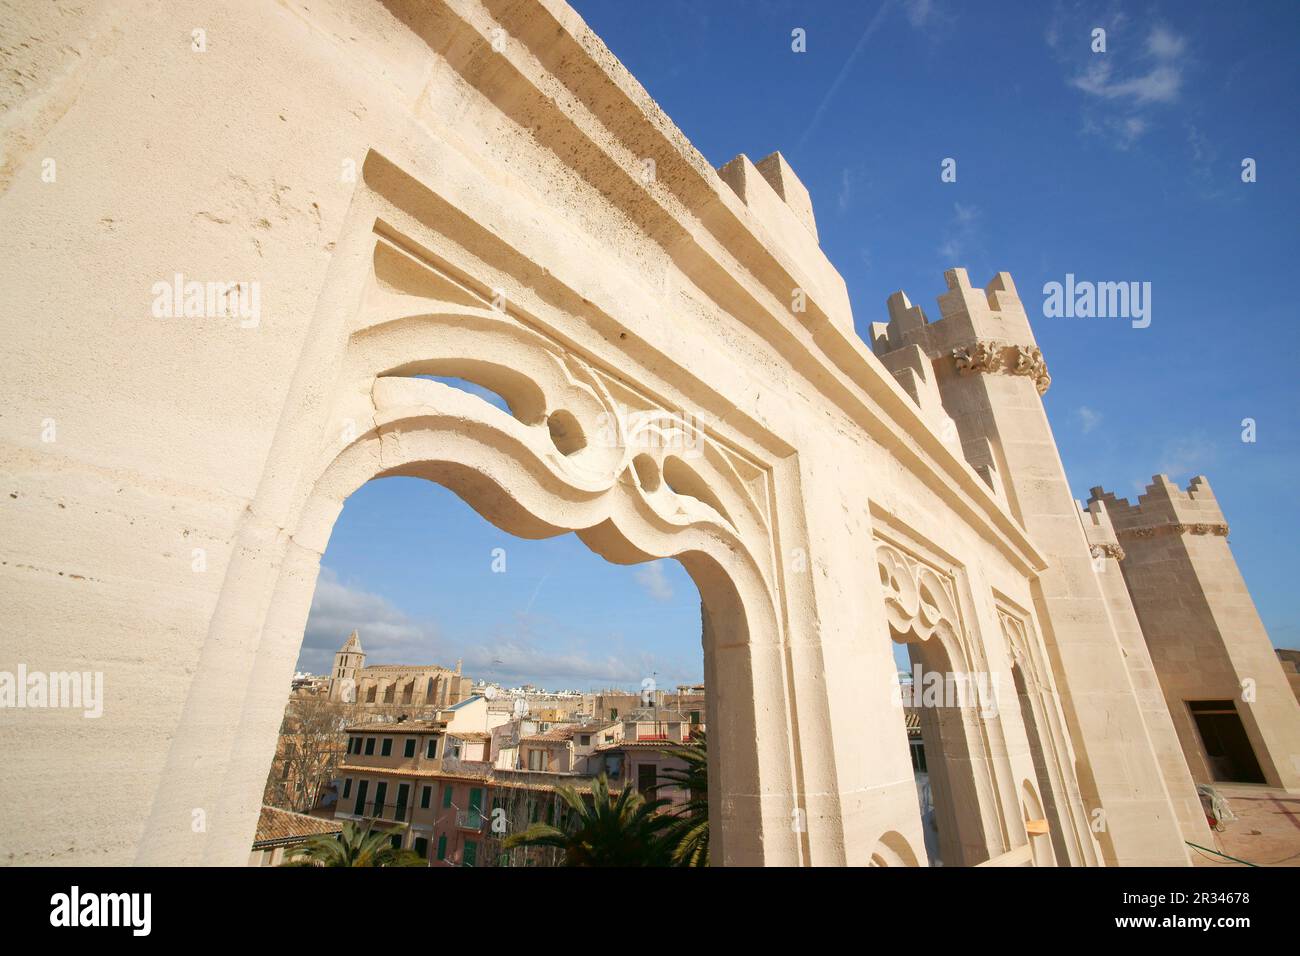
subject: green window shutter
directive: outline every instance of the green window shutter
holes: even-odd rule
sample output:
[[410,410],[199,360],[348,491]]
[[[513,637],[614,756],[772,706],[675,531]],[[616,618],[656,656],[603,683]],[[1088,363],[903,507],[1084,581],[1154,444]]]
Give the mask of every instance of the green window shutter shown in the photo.
[[446,859],[447,843],[447,838],[445,834],[438,837],[437,846],[437,851],[436,856],[437,860],[441,861]]
[[416,746],[416,742],[415,738],[407,738],[404,745],[404,757],[411,758],[415,756]]
[[469,812],[476,815],[480,810],[482,802],[483,790],[480,788],[471,788],[469,800]]
[[477,843],[474,841],[466,841],[464,845],[463,860],[463,865],[467,867],[472,867],[476,865],[477,849]]
[[384,738],[382,742],[381,755],[385,757],[390,756],[392,751],[392,738]]
[[354,814],[358,816],[364,815],[364,813],[369,781],[365,780],[360,780],[354,809]]
[[442,804],[443,808],[450,808],[452,803],[452,784],[446,782],[443,789],[443,797]]
[[431,786],[423,786],[421,792],[421,801],[420,803],[421,809],[426,809],[430,807],[432,791]]

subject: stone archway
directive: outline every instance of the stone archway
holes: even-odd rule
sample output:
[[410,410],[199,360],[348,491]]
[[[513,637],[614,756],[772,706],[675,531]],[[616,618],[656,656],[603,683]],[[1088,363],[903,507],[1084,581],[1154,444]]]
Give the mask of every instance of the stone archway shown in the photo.
[[[923,701],[918,709],[938,829],[939,852],[944,865],[970,866],[981,863],[1005,851],[1005,829],[994,793],[995,786],[984,733],[980,725],[979,701],[967,685],[956,683],[972,675],[971,654],[965,642],[951,582],[926,565],[907,556],[896,547],[882,542],[877,544],[877,564],[891,640],[907,646],[911,662],[927,675],[941,675],[942,684],[915,689]],[[930,701],[931,691],[937,691],[938,701]]]
[[1052,679],[1024,617],[1008,608],[998,608],[998,617],[1011,665],[1011,674],[1038,786],[1035,792],[1043,795],[1038,807],[1049,828],[1052,858],[1059,865],[1088,865],[1097,862],[1097,848],[1079,804],[1077,780],[1073,776],[1073,759],[1068,736],[1063,728],[1058,698]]
[[[228,575],[200,669],[243,684],[243,707],[233,714],[205,678],[194,685],[141,848],[141,862],[192,860],[215,864],[234,861],[256,821],[261,786],[274,749],[275,713],[300,646],[322,554],[345,499],[368,480],[391,476],[419,477],[448,487],[493,524],[514,535],[538,539],[574,531],[594,552],[618,564],[673,557],[682,563],[701,592],[710,741],[710,805],[717,862],[737,864],[796,864],[807,858],[807,831],[790,825],[798,794],[786,652],[775,588],[768,503],[753,489],[762,474],[742,453],[727,447],[694,418],[666,409],[618,376],[596,368],[443,269],[381,235],[374,237],[360,308],[350,323],[330,401],[316,408],[316,441],[299,431],[282,434],[285,469],[271,472],[267,496],[296,496],[290,530],[248,527],[242,553],[248,560]],[[224,627],[252,629],[257,635],[251,661],[237,661],[214,635]],[[479,384],[505,398],[510,414],[428,376],[454,377]],[[218,767],[192,736],[203,733],[234,740],[228,761]],[[201,808],[207,840],[183,832],[192,808]]]

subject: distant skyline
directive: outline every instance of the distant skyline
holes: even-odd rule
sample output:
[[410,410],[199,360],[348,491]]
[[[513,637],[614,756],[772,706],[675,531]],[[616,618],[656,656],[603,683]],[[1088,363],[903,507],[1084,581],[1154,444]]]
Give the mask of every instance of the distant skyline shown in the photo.
[[[1287,164],[1300,150],[1294,99],[1300,68],[1284,45],[1300,31],[1300,3],[1252,4],[1248,13],[1221,3],[1153,3],[1129,10],[1101,4],[907,2],[861,3],[732,2],[642,4],[617,0],[577,0],[575,7],[712,165],[781,150],[812,195],[822,248],[846,280],[859,334],[886,318],[885,299],[900,288],[934,320],[945,269],[962,265],[981,286],[1003,269],[1013,275],[1053,378],[1044,400],[1074,493],[1082,501],[1094,484],[1134,501],[1154,473],[1166,473],[1183,488],[1196,473],[1207,475],[1232,527],[1231,546],[1275,645],[1300,645],[1300,598],[1293,583],[1300,441],[1294,335],[1297,306],[1288,286],[1300,255],[1300,187]],[[346,634],[356,626],[373,662],[464,664],[471,677],[584,688],[612,684],[633,687],[652,674],[661,686],[702,680],[698,592],[676,561],[616,569],[570,536],[545,542],[520,541],[494,529],[447,490],[411,479],[387,479],[364,487],[347,502],[329,545],[299,667],[323,673]],[[1085,280],[1151,282],[1151,323],[1139,329],[1126,319],[1047,318],[1043,288],[1069,275]],[[508,573],[490,573],[491,548],[507,548]],[[1257,162],[1258,182],[1242,183],[1240,165],[1247,156]],[[942,160],[955,159],[956,182],[940,181]],[[1106,53],[1090,50],[1095,28],[1106,29]],[[790,49],[794,29],[805,30],[807,53]],[[1241,440],[1246,418],[1256,422],[1256,442]]]

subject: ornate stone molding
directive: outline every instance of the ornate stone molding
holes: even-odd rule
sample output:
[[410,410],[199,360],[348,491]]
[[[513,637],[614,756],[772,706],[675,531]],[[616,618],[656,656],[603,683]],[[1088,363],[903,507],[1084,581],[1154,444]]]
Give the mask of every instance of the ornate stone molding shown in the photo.
[[1097,558],[1104,556],[1110,557],[1119,561],[1124,559],[1125,553],[1123,549],[1120,545],[1113,543],[1093,544],[1090,549],[1092,557]]
[[1022,375],[1033,378],[1039,395],[1044,394],[1050,385],[1051,379],[1040,349],[1036,347],[1016,345],[1008,346],[995,340],[988,340],[954,348],[951,353],[959,375],[977,372]]
[[952,353],[958,372],[964,374],[975,372],[997,372],[1003,367],[1002,351],[1005,347],[1002,343],[995,341],[978,341],[969,346],[953,348]]
[[876,539],[878,569],[885,599],[886,616],[890,626],[900,638],[927,641],[939,634],[939,643],[947,646],[952,667],[959,670],[970,668],[972,657],[968,637],[961,620],[956,593],[956,583],[948,573],[928,565],[887,542]]
[[1178,523],[1126,530],[1119,532],[1137,538],[1146,538],[1169,533],[1183,534],[1227,536],[1229,532],[1229,524],[1222,522],[1212,523]]

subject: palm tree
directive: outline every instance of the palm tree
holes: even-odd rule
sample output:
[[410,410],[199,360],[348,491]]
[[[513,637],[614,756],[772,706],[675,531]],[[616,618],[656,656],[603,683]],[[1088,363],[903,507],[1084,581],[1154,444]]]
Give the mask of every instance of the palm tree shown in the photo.
[[405,829],[404,825],[388,830],[373,831],[373,823],[368,821],[364,828],[350,821],[344,823],[341,833],[319,835],[291,851],[288,860],[282,866],[347,867],[408,867],[425,865],[425,861],[417,854],[409,850],[395,848],[390,841],[393,835]]
[[663,800],[647,800],[630,786],[612,797],[606,776],[602,774],[593,782],[590,802],[569,785],[556,790],[572,812],[564,830],[545,823],[535,823],[522,833],[512,835],[504,841],[505,848],[526,847],[553,847],[564,851],[564,867],[638,867],[670,865],[671,847],[661,835],[672,820],[657,811],[667,803]]
[[672,787],[684,790],[689,795],[686,802],[671,809],[667,814],[673,821],[664,834],[671,847],[671,860],[677,866],[707,866],[709,861],[708,785],[708,772],[706,731],[700,730],[693,733],[690,743],[684,746],[664,749],[665,755],[679,759],[686,765],[682,768],[665,768],[661,773],[666,782],[656,788]]

